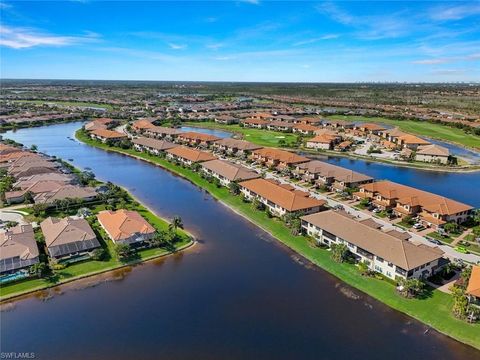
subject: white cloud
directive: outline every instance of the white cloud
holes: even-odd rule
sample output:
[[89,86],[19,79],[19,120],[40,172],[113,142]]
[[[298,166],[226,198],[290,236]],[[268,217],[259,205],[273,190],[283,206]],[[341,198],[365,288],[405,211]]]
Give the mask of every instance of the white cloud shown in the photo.
[[411,62],[414,64],[429,65],[438,64],[451,63],[458,62],[471,61],[475,61],[480,59],[480,53],[475,53],[466,55],[458,56],[447,57],[439,58],[434,58],[428,59],[418,60]]
[[187,48],[187,45],[183,44],[169,43],[168,42],[168,46],[172,49],[177,50],[181,50]]
[[98,40],[99,36],[97,33],[88,32],[83,36],[66,36],[49,34],[28,28],[4,26],[6,25],[0,25],[0,46],[3,46],[15,49],[21,49],[39,46],[53,46],[55,47],[68,46],[80,43]]
[[338,38],[340,36],[337,34],[328,34],[323,36],[309,39],[302,40],[297,42],[292,45],[295,46],[300,46],[315,43],[324,40],[329,40]]
[[316,7],[319,12],[324,14],[330,17],[334,20],[342,24],[347,25],[354,23],[356,21],[355,17],[344,11],[332,2],[326,2]]
[[8,4],[4,2],[0,2],[0,9],[8,9],[12,8],[12,5]]
[[240,2],[242,2],[255,5],[259,5],[260,3],[260,1],[258,0],[240,0]]
[[432,20],[440,21],[459,20],[467,17],[476,15],[480,14],[480,5],[478,2],[475,4],[462,5],[452,6],[444,6],[436,7],[431,10],[429,15]]
[[213,44],[208,44],[207,43],[206,48],[213,50],[217,50],[225,46],[225,44],[221,43],[211,43]]

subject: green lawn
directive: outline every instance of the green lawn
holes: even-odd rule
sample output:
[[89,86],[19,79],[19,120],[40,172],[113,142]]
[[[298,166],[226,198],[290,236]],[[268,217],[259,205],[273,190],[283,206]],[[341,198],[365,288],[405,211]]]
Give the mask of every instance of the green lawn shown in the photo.
[[[103,261],[90,260],[69,265],[64,269],[55,271],[54,277],[40,279],[31,279],[0,286],[0,299],[18,295],[22,293],[47,288],[76,278],[80,278],[118,268],[127,265],[132,265],[153,258],[173,252],[169,249],[163,248],[151,248],[138,251],[138,258],[128,263],[124,263],[118,260],[114,254],[114,245],[100,226],[94,226],[94,228],[101,237],[100,242],[106,245],[109,255],[108,259]],[[153,226],[160,231],[168,229],[169,223],[165,220],[157,216],[133,199],[130,194],[130,200],[127,204],[126,208],[132,210],[136,210]],[[181,229],[177,229],[178,240],[174,245],[176,251],[181,249],[191,244],[191,236],[185,231]],[[46,216],[63,217],[69,214],[51,209]],[[105,204],[93,205],[89,206],[93,214],[105,209]],[[30,221],[41,222],[44,218],[35,216],[31,214],[25,217]],[[31,208],[26,208],[21,211],[31,212]]]
[[14,102],[23,103],[29,103],[41,105],[46,104],[53,104],[59,106],[68,106],[89,107],[93,107],[104,108],[108,110],[112,110],[113,106],[109,104],[105,104],[89,102],[84,102],[66,101],[56,100],[52,101],[44,100],[14,100]]
[[206,128],[219,129],[241,134],[243,139],[262,146],[269,147],[280,147],[279,142],[280,140],[284,139],[288,146],[295,146],[298,137],[296,134],[270,131],[262,129],[256,129],[244,128],[235,124],[230,125],[220,124],[213,122],[187,122],[183,125],[190,126],[196,126]]
[[318,266],[334,275],[346,283],[358,289],[379,300],[393,308],[405,313],[454,338],[480,349],[480,324],[469,324],[453,317],[451,313],[452,299],[449,295],[436,290],[431,291],[430,296],[423,299],[406,299],[396,294],[394,286],[389,282],[361,276],[354,265],[346,264],[339,264],[331,260],[329,252],[311,245],[307,238],[300,236],[293,236],[280,220],[270,218],[263,212],[253,211],[251,205],[243,202],[240,197],[231,195],[226,188],[218,188],[190,170],[172,164],[161,158],[132,150],[124,150],[116,148],[111,148],[98,142],[91,140],[80,132],[76,132],[77,138],[93,146],[135,156],[154,163],[188,179],[196,185],[206,190],[211,194],[257,225],[270,233],[280,241]]
[[402,130],[409,133],[455,143],[472,148],[480,149],[480,137],[473,134],[467,134],[461,129],[451,127],[444,125],[432,123],[424,121],[402,120],[396,120],[379,117],[345,116],[347,115],[335,115],[327,117],[330,119],[352,121],[373,122],[378,122],[387,124],[397,126]]

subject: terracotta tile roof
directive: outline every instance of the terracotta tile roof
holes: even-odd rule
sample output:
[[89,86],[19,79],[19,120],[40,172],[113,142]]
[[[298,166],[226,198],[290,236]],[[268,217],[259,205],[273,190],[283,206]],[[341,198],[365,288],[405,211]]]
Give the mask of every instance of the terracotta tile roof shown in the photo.
[[138,145],[154,149],[161,151],[173,148],[178,146],[178,145],[168,141],[163,140],[159,140],[145,137],[139,137],[132,140],[132,143]]
[[121,209],[116,211],[111,211],[107,210],[99,212],[97,216],[98,220],[107,231],[114,241],[127,239],[136,234],[150,234],[156,231],[138,212]]
[[272,202],[291,212],[296,211],[305,210],[313,207],[324,206],[327,202],[317,199],[308,197],[308,193],[295,191],[290,190],[275,183],[264,179],[255,179],[242,182],[239,185]]
[[249,124],[260,125],[264,125],[269,124],[269,121],[264,120],[260,119],[246,118],[248,119],[243,120],[242,123]]
[[3,260],[19,256],[21,260],[28,260],[39,256],[39,252],[38,247],[34,238],[34,234],[32,226],[30,224],[26,225],[18,225],[0,233],[0,260]]
[[378,124],[372,123],[364,123],[357,126],[361,129],[363,129],[371,131],[381,131],[387,129],[383,126]]
[[[81,218],[70,218],[68,217],[61,219],[49,217],[40,223],[47,247],[58,246],[81,241],[93,241],[97,240],[94,232],[87,221]],[[98,241],[96,242],[99,246]]]
[[178,138],[187,140],[191,141],[192,140],[197,141],[195,140],[204,141],[216,141],[221,139],[221,138],[211,135],[203,133],[195,132],[185,132],[180,134],[179,134]]
[[194,162],[199,162],[213,160],[217,158],[210,153],[182,146],[178,146],[171,149],[166,150],[166,152],[175,156]]
[[431,144],[431,143],[423,139],[413,135],[409,134],[404,134],[406,135],[399,136],[398,139],[399,140],[406,144],[410,144],[427,145]]
[[302,219],[347,241],[408,271],[435,260],[441,258],[443,253],[434,248],[417,246],[410,242],[402,240],[350,218],[338,214],[334,211],[326,211],[310,215],[303,216]]
[[270,160],[279,161],[283,163],[291,164],[295,164],[309,161],[309,159],[305,157],[283,150],[271,148],[260,148],[262,149],[255,150],[251,153],[255,156],[269,159]]
[[247,141],[229,138],[223,138],[225,139],[218,140],[215,144],[220,146],[224,146],[228,148],[235,148],[241,150],[247,150],[251,151],[252,150],[260,149],[263,147]]
[[430,145],[420,146],[418,150],[417,149],[417,154],[426,155],[444,156],[448,157],[450,154],[448,149],[444,147],[437,145],[434,144]]
[[335,139],[336,138],[335,136],[327,135],[318,135],[313,138],[307,140],[307,142],[320,143],[324,143],[328,144],[332,143]]
[[105,129],[96,129],[98,130],[94,130],[90,133],[92,134],[99,137],[107,139],[114,139],[127,138],[127,135],[119,132]]
[[245,167],[228,161],[220,160],[210,160],[202,163],[202,167],[222,176],[227,179],[231,181],[239,181],[252,179],[260,177],[259,174]]
[[295,125],[294,128],[295,129],[303,131],[313,132],[319,129],[318,127],[308,124],[300,123]]
[[35,196],[34,199],[35,203],[44,203],[51,204],[56,200],[60,200],[68,198],[71,199],[79,198],[82,199],[94,198],[97,194],[96,189],[89,187],[82,187],[75,185],[65,185],[55,190],[50,192],[41,193]]
[[329,178],[333,178],[338,181],[343,182],[360,182],[373,180],[373,178],[364,174],[353,171],[349,169],[330,164],[325,162],[316,160],[311,161],[297,165],[298,168],[306,171],[312,174],[317,174],[322,177]]
[[134,122],[133,121],[132,127],[137,130],[148,129],[155,127],[156,126],[151,123],[153,122],[143,119],[141,119]]
[[467,293],[476,297],[480,298],[480,266],[475,266],[475,264],[472,268],[471,276],[470,276],[468,284],[466,291]]
[[366,191],[381,195],[383,198],[396,200],[399,204],[408,204],[412,206],[420,206],[424,209],[434,213],[438,213],[442,215],[451,215],[466,211],[473,209],[471,206],[434,194],[404,185],[388,181],[379,181],[372,183],[360,186]]
[[155,133],[163,135],[178,135],[182,133],[182,131],[178,129],[174,128],[163,127],[159,126],[154,126],[156,127],[149,128],[148,127],[147,132],[151,133]]

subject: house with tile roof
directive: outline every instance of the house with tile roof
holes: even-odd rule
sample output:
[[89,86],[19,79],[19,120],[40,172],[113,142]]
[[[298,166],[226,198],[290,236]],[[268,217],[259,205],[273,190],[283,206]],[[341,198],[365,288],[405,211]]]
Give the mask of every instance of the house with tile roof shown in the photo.
[[32,226],[28,224],[26,225],[18,225],[7,230],[0,231],[0,274],[4,274],[14,272],[24,268],[26,268],[39,262],[39,250],[35,240]]
[[228,186],[232,182],[236,182],[259,178],[260,174],[241,165],[236,164],[232,162],[223,160],[216,159],[216,160],[207,161],[201,163],[202,171],[206,174],[214,177],[218,179],[223,186]]

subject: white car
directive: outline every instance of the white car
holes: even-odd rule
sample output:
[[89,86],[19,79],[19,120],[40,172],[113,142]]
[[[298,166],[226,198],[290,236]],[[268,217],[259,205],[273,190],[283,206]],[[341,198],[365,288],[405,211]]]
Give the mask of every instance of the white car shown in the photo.
[[419,230],[424,228],[424,226],[420,223],[415,223],[413,226],[413,228]]

